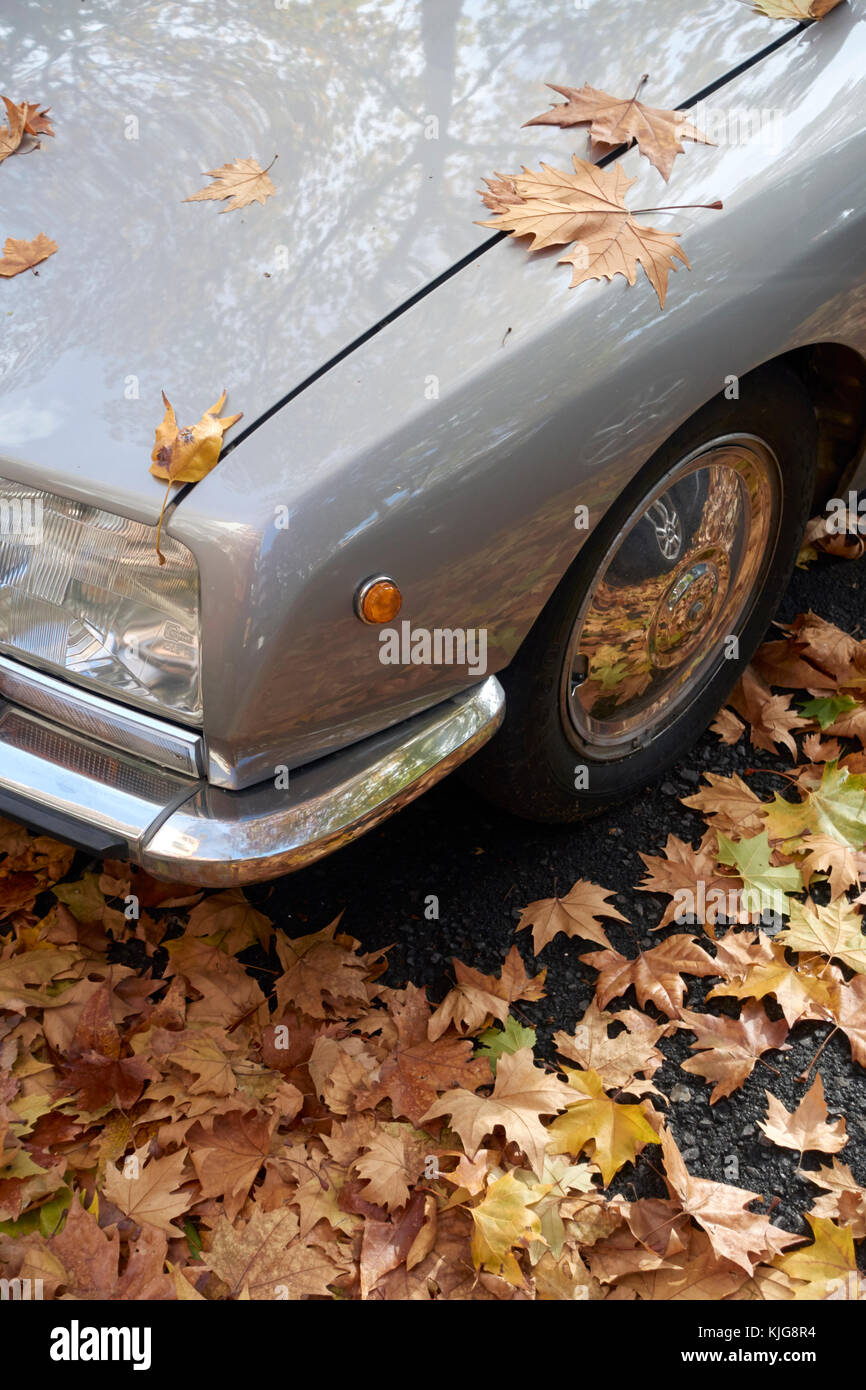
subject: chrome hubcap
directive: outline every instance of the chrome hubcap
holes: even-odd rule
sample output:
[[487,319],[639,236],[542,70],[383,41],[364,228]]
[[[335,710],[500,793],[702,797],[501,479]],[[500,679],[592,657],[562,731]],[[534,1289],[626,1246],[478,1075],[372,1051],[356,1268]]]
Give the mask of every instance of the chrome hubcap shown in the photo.
[[774,454],[760,439],[744,435],[719,438],[678,463],[637,507],[608,550],[576,619],[563,667],[561,701],[564,727],[576,749],[597,759],[621,757],[655,737],[694,700],[727,655],[738,654],[733,639],[742,631],[762,586],[775,547],[781,503],[780,469]]

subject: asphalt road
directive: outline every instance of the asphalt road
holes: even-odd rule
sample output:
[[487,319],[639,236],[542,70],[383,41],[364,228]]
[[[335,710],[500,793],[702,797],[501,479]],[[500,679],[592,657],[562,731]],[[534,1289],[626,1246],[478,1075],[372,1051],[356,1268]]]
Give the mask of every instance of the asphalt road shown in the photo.
[[[452,956],[486,971],[499,971],[522,908],[533,900],[567,892],[577,878],[591,879],[618,894],[614,900],[647,947],[662,938],[649,936],[668,899],[634,890],[644,871],[637,850],[659,853],[670,831],[696,844],[704,828],[700,817],[682,806],[677,798],[694,792],[704,769],[723,773],[791,766],[783,750],[776,759],[743,743],[729,749],[707,733],[668,774],[631,801],[590,822],[568,827],[545,827],[514,819],[485,805],[454,776],[370,834],[312,868],[249,892],[278,925],[294,936],[317,930],[343,911],[342,928],[360,940],[365,950],[390,945],[388,984],[422,983],[437,1002],[452,984]],[[767,1112],[763,1088],[768,1087],[792,1110],[805,1091],[795,1078],[830,1031],[829,1025],[806,1023],[792,1030],[790,1053],[771,1057],[779,1076],[759,1065],[741,1091],[709,1108],[710,1085],[682,1071],[677,1063],[689,1055],[690,1033],[661,1043],[669,1060],[654,1080],[671,1099],[671,1126],[694,1174],[732,1182],[730,1156],[736,1156],[739,1184],[779,1200],[773,1219],[788,1229],[808,1233],[801,1214],[811,1206],[819,1190],[796,1176],[799,1155],[767,1145],[755,1123]],[[866,558],[854,563],[821,557],[811,568],[795,573],[778,617],[787,621],[809,608],[858,637],[866,631]],[[572,1028],[591,999],[596,974],[577,958],[594,947],[561,935],[545,948],[534,967],[548,967],[547,998],[520,1008],[548,1055],[553,1031]],[[840,1156],[866,1184],[866,1073],[852,1063],[847,1043],[838,1033],[822,1054],[819,1065],[830,1111],[846,1115],[851,1141]],[[635,1165],[622,1170],[616,1185],[634,1195],[664,1194],[650,1150]],[[617,923],[604,923],[615,947],[632,953],[632,936]],[[762,773],[748,777],[753,789],[766,795],[782,787],[778,779]],[[687,1004],[699,1009],[709,985],[690,978]],[[424,904],[429,894],[438,897],[439,921],[425,920]],[[534,964],[529,931],[516,938],[528,965]],[[804,1167],[818,1167],[819,1155],[807,1155]],[[736,1001],[724,1000],[721,1008],[736,1015]]]

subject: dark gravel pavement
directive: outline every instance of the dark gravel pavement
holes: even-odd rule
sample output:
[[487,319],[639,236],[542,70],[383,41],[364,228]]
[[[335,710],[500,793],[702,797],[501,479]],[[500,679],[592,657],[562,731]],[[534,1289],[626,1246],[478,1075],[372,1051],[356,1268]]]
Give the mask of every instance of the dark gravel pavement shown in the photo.
[[[696,844],[705,827],[699,816],[680,805],[679,797],[693,793],[704,770],[724,772],[791,767],[787,753],[772,757],[743,742],[730,749],[709,732],[666,776],[626,804],[585,824],[551,828],[517,820],[486,806],[454,776],[363,839],[309,869],[249,893],[289,934],[300,935],[323,927],[342,910],[342,927],[369,949],[391,945],[388,984],[422,983],[437,1002],[452,984],[451,957],[497,974],[511,944],[521,909],[531,901],[567,891],[577,878],[588,878],[617,893],[614,902],[629,919],[632,929],[607,921],[604,926],[616,948],[633,954],[634,933],[646,947],[668,933],[648,936],[669,899],[634,890],[645,872],[637,850],[659,854],[670,831]],[[719,1181],[729,1179],[779,1201],[773,1219],[790,1230],[808,1232],[800,1214],[811,1206],[820,1190],[796,1176],[800,1156],[767,1144],[755,1122],[766,1114],[764,1087],[768,1087],[792,1110],[806,1088],[795,1079],[830,1031],[829,1025],[805,1023],[792,1030],[790,1052],[766,1054],[779,1075],[759,1064],[741,1091],[709,1108],[710,1085],[680,1070],[679,1061],[690,1055],[690,1032],[661,1042],[668,1060],[654,1081],[671,1100],[671,1124],[692,1172]],[[547,967],[547,998],[519,1006],[524,1019],[538,1029],[540,1049],[552,1056],[551,1037],[556,1028],[572,1029],[592,997],[596,973],[578,959],[594,946],[559,935],[534,962],[529,931],[516,938],[528,966]],[[778,617],[787,621],[810,608],[859,638],[866,627],[866,558],[853,563],[822,557],[806,571],[796,571]],[[819,1066],[831,1115],[845,1114],[851,1140],[839,1157],[866,1184],[866,1073],[852,1062],[846,1040],[838,1033],[822,1053]],[[663,1194],[653,1152],[646,1149],[636,1165],[623,1168],[614,1186],[633,1195]],[[699,1008],[711,983],[688,977],[687,1005]],[[779,779],[763,771],[748,780],[764,796],[783,787]],[[429,894],[438,897],[439,921],[426,921],[423,906]],[[724,999],[709,1007],[737,1015],[737,1002]],[[816,1168],[830,1157],[807,1154],[803,1167]],[[729,1157],[736,1156],[740,1177],[733,1178]],[[779,1017],[771,998],[767,1010]]]

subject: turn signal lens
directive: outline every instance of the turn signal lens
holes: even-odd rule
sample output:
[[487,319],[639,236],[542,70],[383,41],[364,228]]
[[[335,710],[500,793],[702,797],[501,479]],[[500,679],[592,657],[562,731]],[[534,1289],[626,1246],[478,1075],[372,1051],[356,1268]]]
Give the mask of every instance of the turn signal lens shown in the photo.
[[388,577],[380,575],[369,579],[359,586],[355,596],[355,610],[358,617],[367,624],[382,624],[390,621],[399,613],[402,603],[402,596],[396,583]]

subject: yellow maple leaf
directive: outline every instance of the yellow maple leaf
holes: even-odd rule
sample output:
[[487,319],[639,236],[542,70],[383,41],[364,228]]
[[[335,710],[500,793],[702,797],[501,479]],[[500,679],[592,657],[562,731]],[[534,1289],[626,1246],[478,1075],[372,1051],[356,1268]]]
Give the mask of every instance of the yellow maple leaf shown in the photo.
[[804,1281],[809,1287],[800,1291],[797,1296],[812,1299],[821,1299],[829,1283],[858,1273],[851,1229],[839,1227],[829,1219],[816,1217],[806,1213],[805,1218],[813,1231],[814,1243],[773,1259],[772,1264],[792,1278]]
[[591,1145],[590,1156],[601,1172],[605,1186],[625,1163],[632,1161],[647,1143],[658,1144],[660,1140],[648,1120],[643,1105],[621,1104],[605,1094],[601,1077],[595,1070],[577,1071],[565,1068],[570,1084],[584,1096],[556,1119],[549,1128],[554,1141],[548,1146],[551,1153],[568,1153],[576,1157],[586,1146]]
[[166,561],[159,549],[161,526],[170,488],[173,484],[199,481],[209,473],[218,461],[225,432],[242,417],[241,413],[220,419],[218,413],[227,397],[224,389],[221,396],[204,414],[195,426],[178,429],[174,410],[163,390],[162,395],[166,414],[156,429],[150,473],[167,483],[157,530],[156,545],[160,565]]
[[542,1240],[540,1217],[530,1208],[547,1190],[542,1187],[535,1189],[516,1179],[512,1173],[507,1173],[489,1186],[482,1202],[471,1210],[474,1227],[471,1246],[474,1264],[498,1275],[513,1285],[520,1286],[525,1282],[513,1251],[515,1246],[525,1246],[528,1242]]

